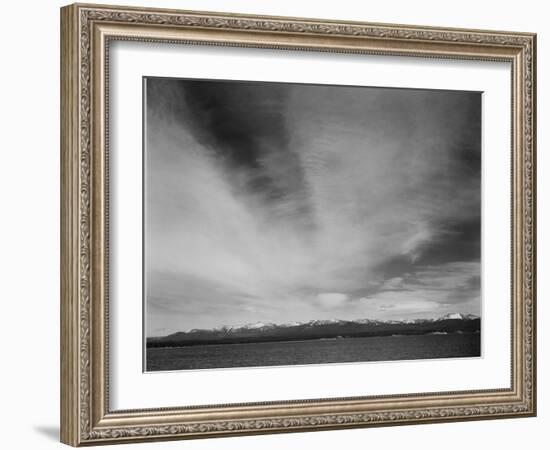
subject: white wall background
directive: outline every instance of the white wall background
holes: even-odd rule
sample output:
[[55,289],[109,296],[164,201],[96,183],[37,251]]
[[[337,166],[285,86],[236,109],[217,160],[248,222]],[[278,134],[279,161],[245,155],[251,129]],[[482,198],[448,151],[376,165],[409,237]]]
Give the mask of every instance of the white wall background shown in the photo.
[[[59,7],[64,3],[52,0],[11,2],[2,6],[0,92],[0,194],[1,202],[0,239],[1,291],[0,335],[1,349],[0,393],[1,437],[2,447],[9,449],[39,449],[62,448],[58,441],[59,394],[59,21]],[[550,309],[545,301],[550,287],[548,280],[550,241],[545,230],[549,229],[550,207],[539,200],[538,230],[539,280],[539,416],[535,418],[278,435],[148,444],[140,444],[142,449],[251,449],[308,448],[329,449],[337,447],[362,448],[453,449],[493,447],[503,449],[544,448],[550,422],[550,396],[548,379],[548,348],[550,333],[544,322],[550,318]],[[538,32],[538,95],[539,199],[550,189],[550,160],[546,151],[548,137],[544,125],[548,123],[550,112],[550,93],[545,82],[550,76],[550,32],[546,31],[550,17],[544,2],[525,0],[521,2],[464,0],[458,3],[418,0],[413,1],[361,2],[342,0],[335,2],[314,2],[303,0],[180,0],[144,1],[132,0],[132,5],[383,22]]]

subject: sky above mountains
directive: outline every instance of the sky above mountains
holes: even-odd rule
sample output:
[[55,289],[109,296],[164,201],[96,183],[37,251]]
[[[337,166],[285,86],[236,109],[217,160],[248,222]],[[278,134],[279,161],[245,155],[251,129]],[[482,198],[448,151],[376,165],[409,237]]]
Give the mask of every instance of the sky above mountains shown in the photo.
[[321,319],[400,319],[438,317],[451,312],[480,314],[481,148],[481,93],[446,91],[148,78],[146,82],[145,197],[145,224],[146,330],[148,336],[165,335],[178,330],[260,322],[280,323]]

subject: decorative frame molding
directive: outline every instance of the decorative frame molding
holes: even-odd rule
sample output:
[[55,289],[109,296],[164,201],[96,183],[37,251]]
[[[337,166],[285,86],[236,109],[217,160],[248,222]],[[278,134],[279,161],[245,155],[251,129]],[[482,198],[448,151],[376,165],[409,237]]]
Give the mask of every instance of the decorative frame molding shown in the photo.
[[[61,8],[61,441],[74,446],[148,440],[206,437],[434,422],[528,416],[536,415],[535,269],[536,253],[535,128],[536,38],[534,34],[334,21],[75,4]],[[506,61],[512,64],[512,294],[512,384],[510,389],[315,400],[134,411],[110,411],[108,396],[108,171],[108,117],[107,102],[109,42],[115,39],[318,51]]]

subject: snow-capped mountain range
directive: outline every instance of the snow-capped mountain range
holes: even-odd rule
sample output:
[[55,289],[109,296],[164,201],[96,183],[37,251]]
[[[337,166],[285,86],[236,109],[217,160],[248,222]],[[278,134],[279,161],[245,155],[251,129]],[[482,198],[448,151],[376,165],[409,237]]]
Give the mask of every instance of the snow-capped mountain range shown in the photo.
[[147,339],[147,346],[153,347],[237,343],[285,341],[315,339],[331,339],[361,337],[404,335],[435,334],[464,333],[479,333],[481,326],[480,318],[476,315],[453,313],[436,318],[407,320],[378,320],[368,319],[344,320],[336,319],[314,320],[303,322],[294,322],[279,324],[259,322],[238,326],[225,326],[213,329],[196,329],[178,332],[162,337],[151,337]]
[[355,324],[368,325],[377,325],[390,324],[394,325],[403,324],[415,324],[430,323],[449,320],[472,320],[479,319],[479,316],[471,314],[454,313],[450,313],[437,318],[409,319],[393,320],[357,319],[353,320],[331,319],[313,320],[301,322],[297,321],[279,324],[268,322],[257,322],[236,326],[230,326],[226,325],[209,330],[205,329],[192,329],[185,332],[188,333],[208,331],[219,332],[233,332],[243,330],[265,330],[277,328],[312,327],[326,325],[351,325]]

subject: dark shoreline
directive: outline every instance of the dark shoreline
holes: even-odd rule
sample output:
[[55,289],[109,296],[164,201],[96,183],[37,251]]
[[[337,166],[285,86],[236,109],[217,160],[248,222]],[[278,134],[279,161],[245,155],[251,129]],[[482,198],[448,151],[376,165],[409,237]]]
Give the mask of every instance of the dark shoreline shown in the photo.
[[465,333],[479,333],[481,328],[481,321],[479,317],[474,319],[450,319],[412,323],[390,323],[386,322],[366,323],[343,322],[339,323],[320,324],[315,326],[301,325],[286,327],[269,327],[234,331],[228,330],[196,330],[189,332],[179,332],[168,336],[157,338],[148,338],[146,342],[146,348],[179,347],[186,347],[204,345],[248,344],[249,343],[307,341],[324,339],[380,337],[385,337],[395,335],[411,336],[428,335],[436,333],[456,334]]
[[371,335],[353,336],[331,337],[311,338],[276,340],[267,340],[245,341],[231,342],[227,341],[217,342],[203,342],[191,344],[187,343],[180,345],[158,345],[148,343],[145,348],[181,348],[197,346],[215,346],[256,344],[267,343],[278,343],[282,344],[289,343],[294,343],[308,341],[329,341],[343,339],[370,338],[383,337],[397,337],[418,336],[441,335],[453,335],[451,334],[466,335],[479,334],[479,331],[464,331],[461,330],[453,332],[440,332],[391,334],[381,334]]

